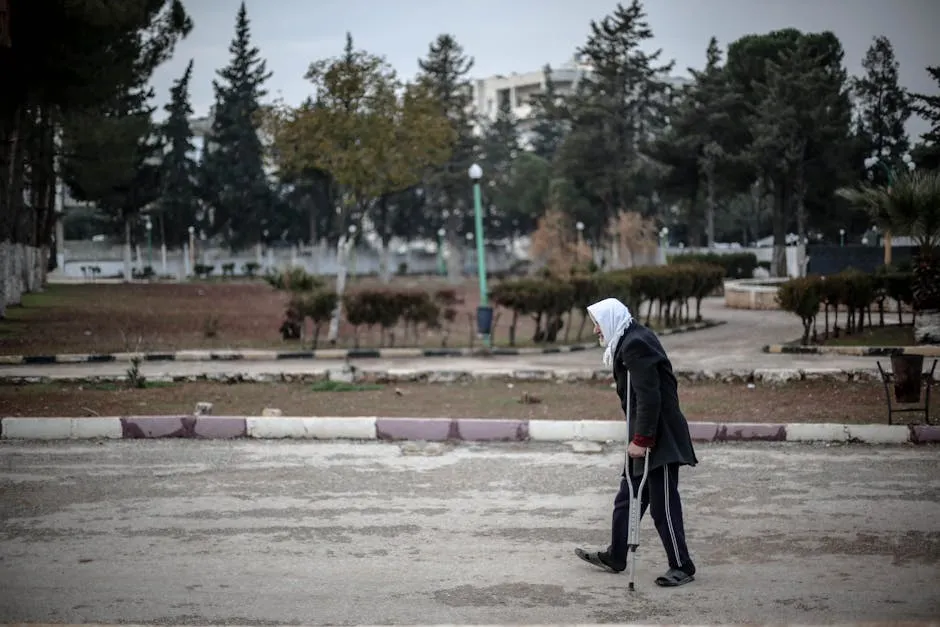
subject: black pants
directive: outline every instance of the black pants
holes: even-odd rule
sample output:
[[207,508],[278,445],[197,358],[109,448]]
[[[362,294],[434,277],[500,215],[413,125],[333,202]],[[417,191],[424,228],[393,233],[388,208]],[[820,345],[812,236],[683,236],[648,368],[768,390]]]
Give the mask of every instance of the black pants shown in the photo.
[[[650,470],[640,501],[642,518],[648,507],[666,553],[670,568],[678,568],[691,563],[686,543],[681,503],[678,487],[678,464],[669,464]],[[626,476],[622,475],[621,485],[615,500],[612,521],[612,540],[608,550],[610,561],[617,567],[624,567],[626,563],[627,540],[629,519],[630,494]],[[632,476],[634,491],[638,490],[641,476]]]

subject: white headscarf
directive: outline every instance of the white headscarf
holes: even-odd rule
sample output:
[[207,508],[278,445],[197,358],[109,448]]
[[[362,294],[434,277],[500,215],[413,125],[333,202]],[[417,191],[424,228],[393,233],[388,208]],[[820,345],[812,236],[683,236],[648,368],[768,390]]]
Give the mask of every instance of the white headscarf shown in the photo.
[[590,305],[587,309],[591,317],[600,329],[602,334],[602,340],[601,345],[606,347],[603,357],[603,364],[609,368],[613,362],[613,351],[625,331],[633,321],[633,317],[628,308],[620,300],[613,298],[608,298]]

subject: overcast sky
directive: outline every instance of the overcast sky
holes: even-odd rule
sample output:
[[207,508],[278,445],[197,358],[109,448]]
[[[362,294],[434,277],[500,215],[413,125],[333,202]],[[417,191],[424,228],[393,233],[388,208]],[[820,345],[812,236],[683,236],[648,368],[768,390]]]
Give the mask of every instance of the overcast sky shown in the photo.
[[[566,61],[587,38],[590,20],[604,18],[617,4],[610,0],[479,0],[463,3],[452,0],[247,0],[253,40],[273,73],[267,85],[269,98],[280,97],[292,105],[300,102],[310,91],[303,75],[311,61],[341,54],[347,30],[352,33],[355,46],[384,56],[403,78],[412,78],[417,71],[417,60],[427,55],[428,45],[441,33],[451,33],[474,60],[473,78],[535,70],[547,63],[558,65]],[[861,59],[875,35],[885,35],[892,41],[900,66],[901,84],[913,91],[932,93],[936,90],[924,68],[928,65],[940,65],[940,40],[935,33],[940,20],[940,0],[657,0],[647,0],[644,4],[654,36],[651,48],[663,48],[663,59],[676,61],[675,74],[687,75],[687,67],[701,68],[708,40],[714,34],[723,48],[742,35],[792,27],[807,31],[832,30],[841,40],[846,53],[845,64],[850,74],[861,73]],[[206,115],[213,98],[211,83],[217,69],[227,64],[239,0],[183,0],[194,21],[193,33],[177,47],[174,58],[158,70],[153,81],[161,105],[166,101],[171,84],[194,59],[191,101],[196,115]],[[913,118],[908,129],[917,136],[927,128],[924,122]]]

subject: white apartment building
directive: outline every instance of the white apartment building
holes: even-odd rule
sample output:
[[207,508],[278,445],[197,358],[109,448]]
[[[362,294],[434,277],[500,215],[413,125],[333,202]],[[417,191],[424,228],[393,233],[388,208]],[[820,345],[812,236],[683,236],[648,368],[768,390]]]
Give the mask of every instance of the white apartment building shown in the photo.
[[[533,96],[544,91],[546,82],[546,73],[543,69],[521,73],[514,72],[508,75],[495,75],[487,78],[477,79],[472,82],[473,96],[473,105],[477,113],[490,121],[495,120],[499,109],[509,102],[512,111],[518,122],[523,145],[529,145],[527,136],[530,131],[532,123],[532,111],[531,100]],[[592,70],[590,66],[573,59],[556,67],[551,67],[551,78],[557,93],[562,96],[572,93],[577,89],[578,83],[590,74]],[[684,77],[669,77],[665,80],[676,89],[690,82],[692,80]]]

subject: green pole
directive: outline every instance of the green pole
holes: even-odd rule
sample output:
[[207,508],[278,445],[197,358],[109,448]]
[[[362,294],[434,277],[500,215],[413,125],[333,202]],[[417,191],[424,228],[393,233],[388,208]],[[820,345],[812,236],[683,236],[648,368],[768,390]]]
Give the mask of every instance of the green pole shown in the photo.
[[479,182],[474,182],[474,189],[475,234],[478,260],[478,270],[481,304],[484,306],[488,305],[487,290],[486,266],[482,218],[482,209],[481,190]]
[[443,249],[444,234],[439,231],[438,234],[438,247],[437,251],[438,267],[438,273],[442,276],[446,275],[446,270],[444,262]]

